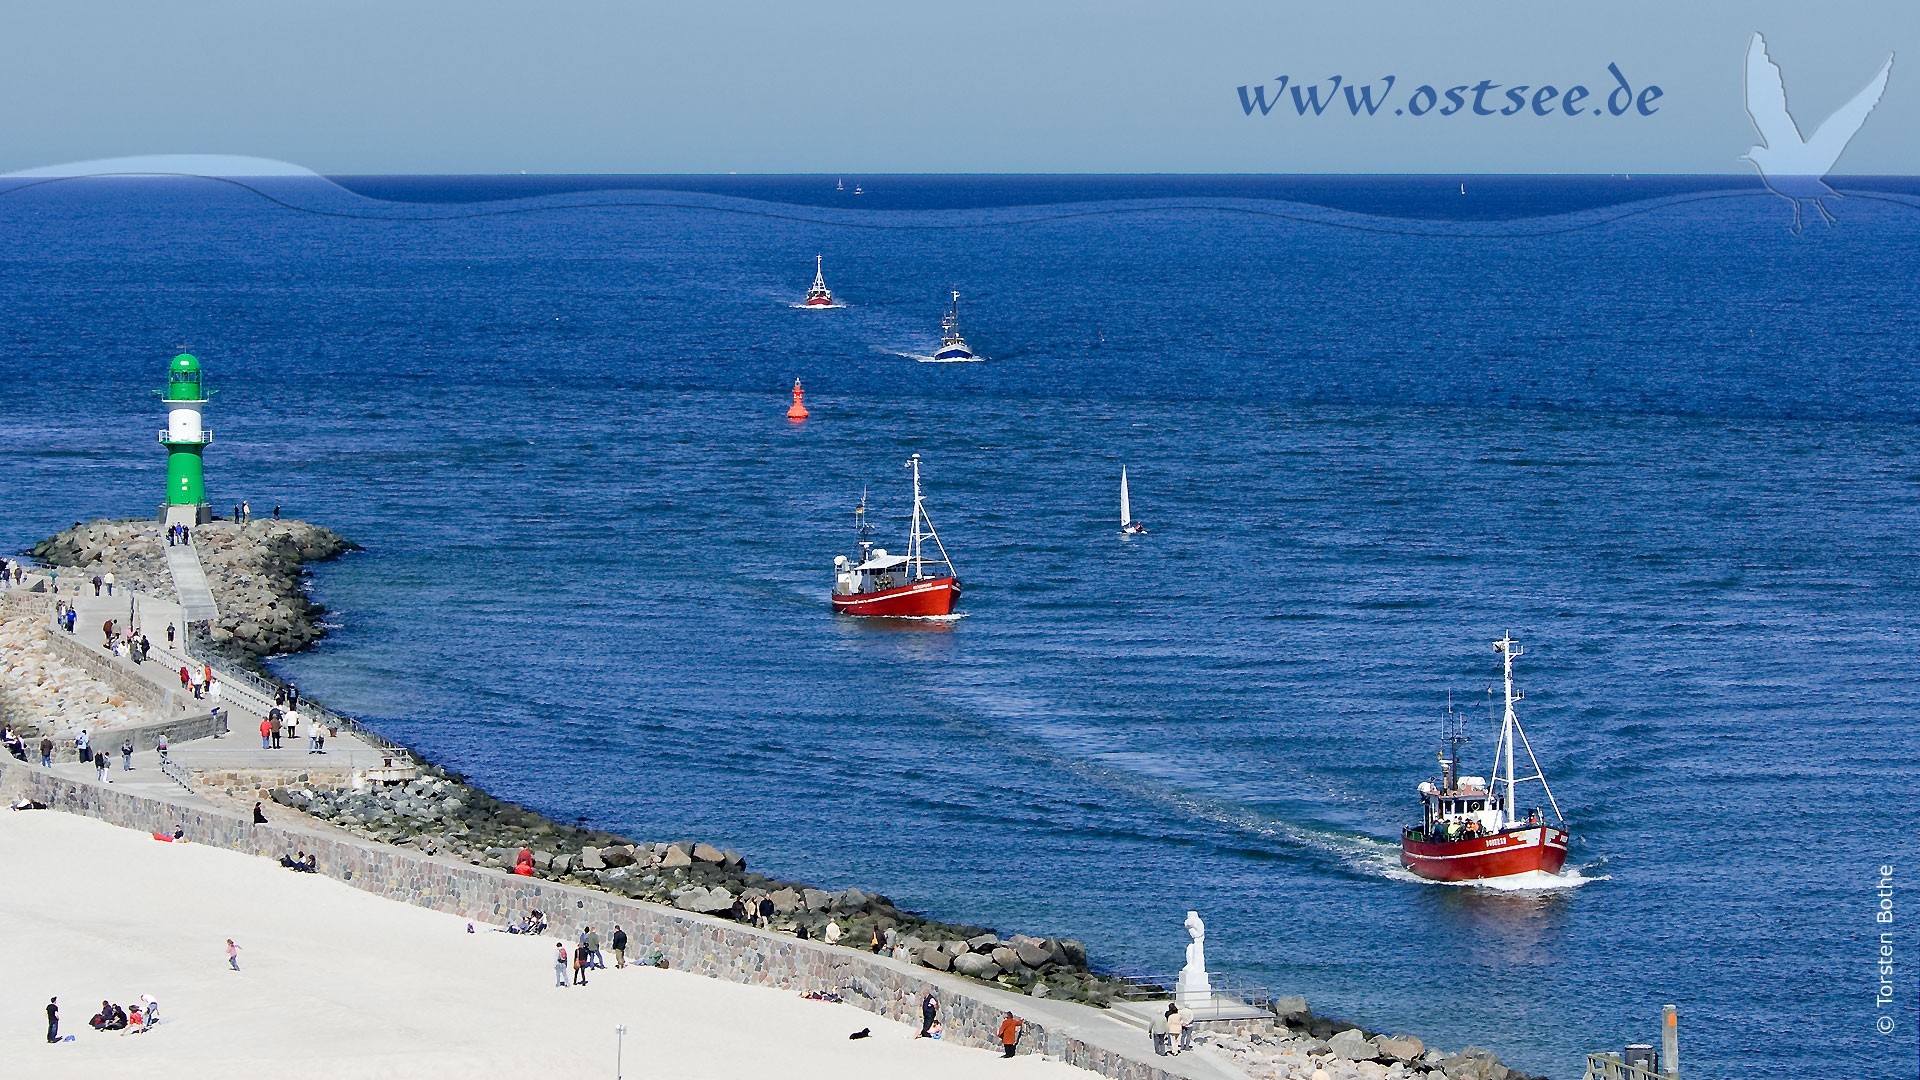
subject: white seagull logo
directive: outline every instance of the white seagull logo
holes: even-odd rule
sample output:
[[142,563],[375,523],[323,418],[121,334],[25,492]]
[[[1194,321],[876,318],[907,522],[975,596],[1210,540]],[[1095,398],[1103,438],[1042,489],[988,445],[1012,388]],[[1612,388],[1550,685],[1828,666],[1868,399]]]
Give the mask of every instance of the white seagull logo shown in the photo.
[[1830,225],[1837,220],[1821,199],[1828,195],[1840,196],[1823,179],[1880,100],[1891,72],[1892,53],[1869,84],[1822,123],[1811,139],[1804,138],[1788,110],[1781,72],[1768,55],[1762,34],[1754,33],[1747,52],[1745,79],[1745,108],[1762,141],[1741,157],[1755,166],[1767,188],[1794,204],[1794,233],[1803,228],[1802,202],[1811,202]]

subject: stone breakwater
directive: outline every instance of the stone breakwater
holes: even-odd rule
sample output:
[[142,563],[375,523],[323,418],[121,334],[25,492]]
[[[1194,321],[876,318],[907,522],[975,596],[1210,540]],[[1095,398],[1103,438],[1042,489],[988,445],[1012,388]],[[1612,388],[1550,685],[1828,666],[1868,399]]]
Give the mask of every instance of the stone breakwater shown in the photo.
[[1489,1051],[1473,1045],[1455,1054],[1431,1047],[1415,1036],[1378,1034],[1357,1026],[1312,1014],[1305,997],[1293,996],[1271,1002],[1279,1023],[1274,1030],[1219,1035],[1208,1040],[1212,1048],[1224,1054],[1253,1080],[1309,1080],[1317,1067],[1325,1067],[1331,1080],[1546,1080],[1509,1068]]
[[[318,621],[323,609],[307,597],[300,583],[306,563],[331,559],[358,547],[331,530],[289,518],[242,522],[218,521],[195,527],[192,537],[219,614],[201,646],[255,668],[259,658],[301,650],[324,635]],[[178,601],[166,563],[164,526],[154,521],[101,519],[77,525],[35,545],[29,554],[66,575],[70,570],[83,581],[112,572],[118,584]]]
[[830,891],[752,873],[739,852],[692,840],[636,843],[609,833],[563,826],[524,808],[494,798],[438,767],[426,766],[422,778],[401,786],[356,788],[315,783],[274,788],[268,794],[272,801],[371,840],[455,857],[495,873],[509,874],[521,849],[532,852],[534,878],[592,888],[685,911],[750,921],[766,898],[774,907],[770,928],[823,940],[831,922],[849,947],[869,947],[877,933],[888,956],[934,970],[950,972],[1016,992],[1104,1006],[1129,984],[1090,971],[1085,946],[1077,940],[1018,934],[1003,936],[988,928],[944,923],[899,909],[889,897],[855,888]]

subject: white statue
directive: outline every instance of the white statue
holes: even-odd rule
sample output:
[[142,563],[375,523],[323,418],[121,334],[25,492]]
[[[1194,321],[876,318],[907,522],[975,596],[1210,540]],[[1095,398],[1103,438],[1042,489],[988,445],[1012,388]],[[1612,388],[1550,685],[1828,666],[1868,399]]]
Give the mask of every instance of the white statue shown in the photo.
[[1176,1002],[1183,1010],[1213,1005],[1213,993],[1206,968],[1204,949],[1205,925],[1196,911],[1188,911],[1184,924],[1191,938],[1186,950],[1186,962],[1179,974],[1176,987]]

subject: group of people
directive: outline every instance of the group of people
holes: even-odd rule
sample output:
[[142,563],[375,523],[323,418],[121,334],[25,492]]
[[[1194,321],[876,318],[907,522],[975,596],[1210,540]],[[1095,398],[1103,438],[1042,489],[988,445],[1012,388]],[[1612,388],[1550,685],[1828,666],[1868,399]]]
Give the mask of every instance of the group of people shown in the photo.
[[[581,932],[574,947],[570,951],[564,942],[556,942],[556,986],[587,985],[587,971],[595,968],[606,969],[601,950],[601,938],[593,926],[587,926]],[[615,924],[609,944],[615,954],[617,968],[625,968],[628,936],[622,927]],[[532,911],[528,922],[538,927],[530,930],[508,926],[507,931],[511,933],[537,933],[545,929],[545,922],[538,911]],[[568,981],[569,968],[572,973],[572,982]]]
[[90,1019],[89,1026],[98,1031],[121,1031],[144,1032],[157,1022],[157,1002],[144,994],[138,1004],[124,1008],[117,1004],[102,1000],[100,1011]]
[[[300,739],[303,722],[296,708],[289,707],[284,710],[277,705],[270,708],[261,723],[259,731],[263,741],[263,749],[281,749],[283,736],[289,743]],[[307,740],[307,754],[325,754],[324,743],[328,731],[316,720],[306,720],[304,724]]]
[[73,605],[63,600],[56,600],[54,612],[55,625],[69,634],[75,633],[77,619],[77,610]]
[[1193,1029],[1191,1015],[1180,1008],[1177,1003],[1169,1003],[1164,1015],[1156,1016],[1150,1027],[1156,1054],[1167,1056],[1176,1055],[1192,1048]]
[[25,568],[19,561],[9,558],[0,563],[0,585],[18,586],[23,583]]
[[283,854],[279,861],[281,866],[296,872],[305,873],[317,873],[317,857],[309,854],[302,850],[295,856],[288,856]]
[[547,928],[547,923],[542,912],[536,909],[530,909],[527,914],[520,920],[509,924],[502,929],[509,934],[517,934],[536,935],[544,933]]
[[178,672],[182,687],[192,692],[193,696],[197,699],[218,697],[218,687],[211,665],[201,664],[196,666],[182,665]]
[[115,576],[110,570],[102,574],[95,574],[91,580],[95,597],[101,596],[103,584],[106,596],[112,596],[115,583]]
[[191,533],[189,527],[183,524],[176,524],[167,530],[167,542],[169,546],[189,546],[191,541]]

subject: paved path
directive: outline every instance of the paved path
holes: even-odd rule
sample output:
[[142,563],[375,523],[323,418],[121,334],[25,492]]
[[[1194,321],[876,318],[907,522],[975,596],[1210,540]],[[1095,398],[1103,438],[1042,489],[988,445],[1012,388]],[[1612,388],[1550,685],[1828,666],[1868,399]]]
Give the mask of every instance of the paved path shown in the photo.
[[209,621],[217,618],[215,603],[195,547],[190,544],[181,545],[169,544],[164,549],[177,596],[188,622]]

